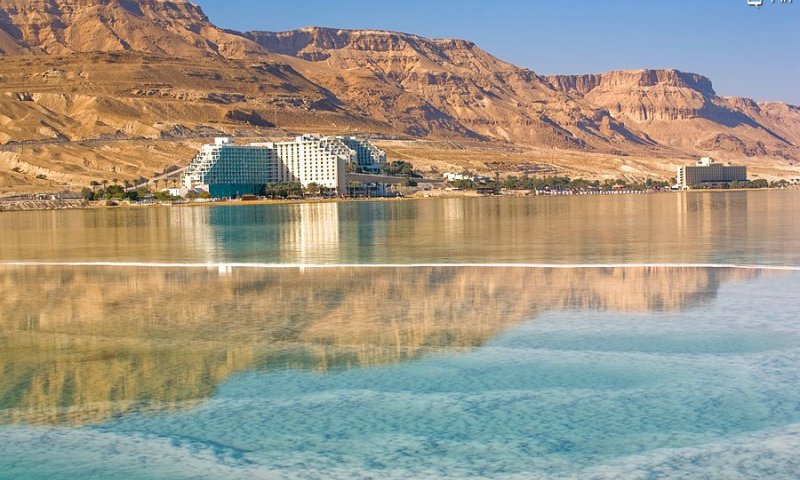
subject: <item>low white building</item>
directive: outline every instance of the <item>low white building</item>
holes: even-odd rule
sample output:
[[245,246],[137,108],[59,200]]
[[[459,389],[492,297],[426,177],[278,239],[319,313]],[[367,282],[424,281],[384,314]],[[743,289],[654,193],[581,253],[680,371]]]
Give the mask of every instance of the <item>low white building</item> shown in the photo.
[[470,175],[462,173],[457,173],[447,172],[443,174],[443,179],[448,182],[452,182],[461,180],[465,181],[482,182],[487,182],[491,180],[490,177],[473,175]]
[[448,182],[452,182],[462,180],[472,180],[472,176],[466,175],[462,173],[457,173],[447,172],[443,174],[443,179]]

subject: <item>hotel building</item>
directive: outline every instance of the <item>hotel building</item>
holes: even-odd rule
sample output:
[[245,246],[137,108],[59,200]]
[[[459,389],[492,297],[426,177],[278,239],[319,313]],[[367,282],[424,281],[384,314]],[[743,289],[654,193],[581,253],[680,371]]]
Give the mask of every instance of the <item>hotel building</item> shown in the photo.
[[387,158],[386,153],[367,140],[361,139],[354,137],[336,137],[341,141],[349,148],[355,152],[357,157],[356,164],[359,170],[366,173],[379,173]]
[[677,168],[677,184],[681,189],[686,189],[706,183],[728,183],[736,181],[747,181],[747,167],[743,166],[736,166],[729,164],[723,164],[715,162],[711,158],[705,157],[699,160],[696,165],[690,166],[682,166]]
[[228,138],[216,138],[214,144],[204,145],[188,167],[182,180],[186,189],[201,188],[207,190],[214,197],[227,197],[259,193],[266,184],[297,182],[304,187],[314,183],[343,195],[347,192],[346,167],[352,165],[353,170],[378,171],[385,160],[386,154],[366,140],[349,137],[324,137],[312,135],[297,136],[294,141],[280,142],[252,143],[248,145],[237,145]]

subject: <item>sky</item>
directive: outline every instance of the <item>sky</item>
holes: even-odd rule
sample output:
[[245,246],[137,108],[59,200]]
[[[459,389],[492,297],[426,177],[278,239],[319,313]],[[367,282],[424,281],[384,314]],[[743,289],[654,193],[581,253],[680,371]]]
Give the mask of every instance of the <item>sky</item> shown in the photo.
[[748,0],[407,0],[392,1],[372,0],[305,0],[301,2],[266,0],[191,0],[199,4],[217,26],[241,31],[256,30],[281,31],[310,26],[401,31],[434,38],[457,38],[470,40],[497,57],[544,75],[594,73],[623,69],[652,68],[674,68],[709,76],[718,95],[750,97],[760,101],[781,101],[800,106],[800,0],[787,4],[767,0],[758,8],[748,5]]

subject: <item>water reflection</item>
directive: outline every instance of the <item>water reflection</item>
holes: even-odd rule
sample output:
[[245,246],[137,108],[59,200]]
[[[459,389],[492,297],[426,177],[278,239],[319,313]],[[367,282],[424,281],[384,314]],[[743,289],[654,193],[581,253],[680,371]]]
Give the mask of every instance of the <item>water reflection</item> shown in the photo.
[[767,192],[708,192],[653,195],[532,198],[492,198],[219,207],[185,207],[59,212],[16,212],[0,214],[0,230],[5,234],[0,246],[0,261],[90,261],[348,263],[639,263],[734,263],[780,265],[800,265],[800,219],[795,210],[800,191],[771,191]]
[[[183,408],[209,397],[217,386],[234,372],[252,369],[300,368],[318,371],[374,366],[412,360],[426,355],[461,352],[481,346],[504,330],[549,310],[576,309],[627,312],[673,311],[706,304],[714,299],[721,284],[759,275],[753,270],[662,268],[521,269],[513,268],[413,268],[235,269],[221,274],[217,269],[48,267],[0,267],[0,419],[0,423],[79,424],[97,422],[128,411]],[[328,231],[298,231],[319,243],[337,237]]]

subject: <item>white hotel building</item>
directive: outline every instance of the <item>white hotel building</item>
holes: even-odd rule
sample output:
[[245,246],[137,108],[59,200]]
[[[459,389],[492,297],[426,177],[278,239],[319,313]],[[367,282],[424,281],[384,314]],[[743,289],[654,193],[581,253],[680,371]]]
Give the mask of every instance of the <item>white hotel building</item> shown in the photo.
[[366,140],[349,137],[324,137],[313,135],[297,136],[294,141],[280,142],[252,143],[248,145],[237,145],[228,138],[216,138],[214,144],[204,145],[188,167],[183,178],[184,187],[188,189],[202,188],[217,197],[227,197],[259,193],[264,185],[271,183],[297,182],[304,186],[314,183],[341,194],[347,192],[346,171],[347,164],[366,172],[377,172],[386,159],[386,154]]

